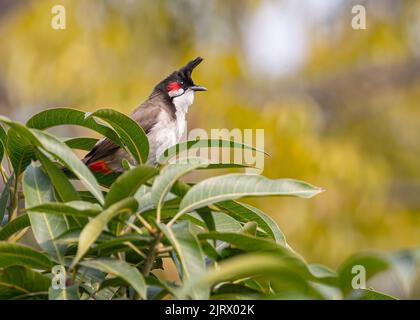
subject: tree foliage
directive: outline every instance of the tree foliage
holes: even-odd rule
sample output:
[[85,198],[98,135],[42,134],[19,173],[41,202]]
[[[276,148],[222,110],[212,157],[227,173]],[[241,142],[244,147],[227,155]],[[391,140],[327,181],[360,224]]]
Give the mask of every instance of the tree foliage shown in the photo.
[[[97,176],[90,171],[70,148],[82,146],[88,138],[75,138],[82,143],[70,144],[41,129],[66,124],[83,126],[104,132],[111,136],[135,158],[147,159],[147,138],[142,131],[132,126],[122,128],[118,123],[129,123],[128,117],[112,110],[98,111],[89,117],[71,116],[80,114],[76,110],[60,109],[62,117],[56,118],[57,110],[51,109],[34,116],[26,126],[1,116],[3,151],[9,165],[0,169],[6,185],[1,195],[0,262],[0,299],[160,299],[164,298],[187,299],[250,298],[254,299],[275,298],[295,298],[326,299],[337,298],[376,299],[393,298],[370,287],[355,288],[353,266],[360,265],[366,269],[367,280],[384,271],[393,271],[401,275],[408,268],[414,269],[419,265],[420,255],[419,250],[409,250],[388,255],[366,254],[353,257],[341,265],[337,273],[322,265],[308,263],[288,244],[282,231],[265,212],[239,201],[243,197],[291,196],[303,198],[310,198],[320,193],[321,189],[302,181],[287,179],[269,179],[262,176],[238,174],[217,175],[194,184],[188,184],[183,181],[183,176],[198,169],[207,170],[217,167],[200,158],[191,158],[173,163],[165,163],[156,168],[143,165],[128,168],[120,175]],[[169,263],[176,267],[179,277],[178,281],[168,281],[157,272]],[[29,246],[19,241],[26,232],[33,233],[37,245]],[[104,119],[110,125],[105,129],[95,119]],[[409,287],[414,278],[403,277],[402,282]],[[65,166],[71,174],[67,175],[61,170]]]

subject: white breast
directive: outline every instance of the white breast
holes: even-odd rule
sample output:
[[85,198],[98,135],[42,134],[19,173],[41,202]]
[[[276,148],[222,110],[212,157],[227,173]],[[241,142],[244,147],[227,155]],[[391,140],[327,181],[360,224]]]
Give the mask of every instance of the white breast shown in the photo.
[[188,89],[183,95],[173,99],[173,102],[176,108],[176,119],[174,120],[169,113],[163,111],[159,114],[157,123],[149,132],[148,136],[150,143],[150,153],[148,163],[152,164],[156,163],[156,161],[163,152],[170,147],[178,143],[181,139],[185,130],[186,124],[186,115],[188,108],[194,101],[194,91]]
[[186,114],[188,111],[188,107],[191,106],[194,100],[194,91],[188,89],[184,94],[180,96],[173,99],[173,102],[176,108],[176,113],[178,132],[178,139],[182,139],[181,138],[185,130],[186,122]]

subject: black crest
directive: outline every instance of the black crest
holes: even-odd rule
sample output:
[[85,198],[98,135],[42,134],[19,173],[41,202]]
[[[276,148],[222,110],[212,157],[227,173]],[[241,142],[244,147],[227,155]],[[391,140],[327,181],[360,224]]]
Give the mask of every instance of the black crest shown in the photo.
[[189,62],[183,67],[179,69],[179,72],[184,74],[185,76],[190,77],[191,77],[192,72],[196,66],[197,67],[203,60],[203,58],[199,57],[197,57],[197,58]]
[[166,86],[168,82],[175,81],[182,82],[185,88],[194,85],[194,83],[191,76],[192,72],[204,59],[200,57],[195,58],[197,59],[192,60],[178,70],[175,71],[156,86],[154,92],[159,91],[160,91],[166,92]]

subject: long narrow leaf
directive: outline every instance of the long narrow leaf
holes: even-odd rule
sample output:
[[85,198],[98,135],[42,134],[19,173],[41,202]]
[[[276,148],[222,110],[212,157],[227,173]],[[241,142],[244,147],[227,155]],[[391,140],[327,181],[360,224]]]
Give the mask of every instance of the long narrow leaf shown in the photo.
[[1,229],[0,230],[0,240],[5,240],[7,239],[14,234],[19,231],[30,226],[30,222],[28,214],[23,214],[21,215],[9,222]]
[[118,134],[138,164],[142,164],[146,163],[149,151],[149,146],[148,139],[144,131],[140,125],[135,121],[129,117],[117,111],[110,109],[102,109],[95,112],[91,115],[105,121],[112,126],[112,127]]
[[169,163],[172,158],[177,155],[183,152],[198,149],[220,148],[241,149],[246,150],[246,149],[267,154],[262,150],[256,148],[242,143],[231,140],[221,139],[201,139],[199,140],[190,140],[181,142],[169,148],[162,153],[159,158],[158,162],[162,164]]
[[[68,226],[64,218],[61,216],[46,215],[45,213],[33,212],[28,213],[31,225],[35,238],[40,246],[55,258],[61,261],[66,247],[57,243],[53,240],[68,229]],[[25,197],[25,207],[32,207],[53,200],[53,187],[50,180],[46,174],[38,167],[31,165],[25,171],[23,179],[23,190]]]
[[37,138],[41,145],[41,147],[56,157],[70,170],[75,174],[92,194],[97,198],[100,203],[104,203],[104,198],[99,185],[90,171],[79,159],[71,150],[70,148],[56,138],[49,134],[44,132],[33,129],[33,133]]
[[70,148],[58,139],[48,133],[34,129],[29,129],[19,123],[12,121],[6,117],[0,116],[0,121],[6,124],[15,130],[27,141],[29,141],[34,145],[43,149],[58,159],[71,171],[77,176],[86,187],[98,200],[103,205],[104,199],[101,191],[99,185],[90,171],[72,151]]
[[[203,276],[207,272],[206,269],[204,256],[200,245],[194,234],[190,231],[188,222],[182,222],[170,228],[163,224],[160,224],[159,227],[173,246],[176,252],[181,265],[180,275],[183,281],[183,282],[192,281]],[[191,290],[191,297],[198,299],[207,299],[209,295],[209,288],[204,286],[205,287],[195,288]]]
[[208,166],[208,161],[204,159],[197,158],[193,159],[188,159],[188,161],[184,163],[182,161],[181,163],[169,164],[161,170],[160,174],[157,177],[154,182],[151,191],[151,198],[158,211],[159,218],[160,220],[160,210],[164,200],[166,196],[169,192],[172,187],[177,180],[186,174],[198,168],[202,168]]
[[211,269],[200,277],[195,278],[184,282],[184,286],[177,291],[177,296],[182,299],[189,297],[196,290],[200,288],[206,288],[222,282],[256,276],[267,276],[271,279],[275,279],[275,277],[283,277],[285,270],[292,272],[299,272],[300,264],[296,264],[297,260],[285,259],[281,256],[265,253],[249,253],[251,254],[242,255],[229,259],[221,263],[215,268]]
[[79,291],[77,284],[73,284],[62,289],[55,289],[51,287],[49,288],[48,297],[49,300],[80,300],[79,294],[78,289]]
[[15,130],[11,127],[8,131],[7,148],[8,155],[14,171],[16,177],[19,177],[20,175],[31,162],[35,157],[34,148],[29,141]]
[[227,200],[231,200],[251,196],[295,196],[305,198],[309,198],[321,192],[322,190],[307,183],[301,181],[290,179],[280,179],[274,180],[258,175],[234,174],[227,174],[229,175],[218,176],[210,178],[198,183],[191,188],[184,197],[180,205],[180,213],[172,220],[174,220],[183,214],[211,204]]
[[253,221],[257,223],[259,228],[261,228],[269,237],[273,239],[278,243],[285,245],[286,241],[285,237],[283,233],[279,228],[274,220],[266,214],[260,210],[247,204],[241,203],[235,201],[227,200],[229,201],[219,202],[216,206],[234,218],[241,222],[245,223],[249,221]]
[[4,154],[6,146],[7,146],[7,135],[3,127],[1,125],[0,128],[0,164],[3,159]]
[[0,299],[4,300],[7,299],[42,298],[46,298],[48,294],[48,289],[52,281],[48,277],[36,272],[22,266],[12,266],[0,271]]
[[284,254],[289,255],[293,254],[286,248],[270,240],[262,238],[258,238],[247,234],[232,233],[212,232],[202,233],[198,235],[198,239],[209,239],[218,240],[230,243],[236,247],[248,252],[257,251],[280,251]]
[[98,258],[100,259],[87,260],[81,263],[83,266],[96,269],[101,271],[112,274],[124,280],[133,287],[142,298],[145,299],[147,298],[146,283],[142,274],[135,268],[131,266],[127,263],[123,261],[109,258]]
[[45,203],[31,207],[26,209],[27,212],[41,212],[45,214],[48,214],[60,216],[65,216],[63,215],[78,217],[93,217],[100,213],[101,209],[99,205],[87,202],[81,201],[74,201],[72,202],[63,203],[57,202],[53,202]]
[[77,149],[81,150],[90,151],[95,145],[98,141],[98,139],[92,138],[87,138],[84,137],[80,138],[75,138],[67,139],[63,142],[72,149]]
[[13,176],[9,178],[6,184],[5,184],[0,196],[0,226],[1,228],[2,224],[5,214],[6,216],[7,207],[9,202],[10,194],[10,188],[13,182],[14,182],[14,178]]
[[19,244],[0,241],[0,268],[6,268],[13,265],[21,265],[30,268],[45,270],[49,270],[53,265],[51,261],[48,256],[29,247]]
[[110,220],[119,214],[124,213],[130,213],[136,210],[138,205],[136,200],[132,197],[129,197],[114,204],[109,207],[90,221],[84,228],[80,236],[77,253],[72,263],[72,267],[76,265],[89,249],[105,228]]
[[115,203],[127,197],[132,196],[137,192],[140,187],[159,172],[156,168],[147,166],[141,166],[125,172],[120,176],[117,179],[112,185],[106,197],[104,207],[106,208]]
[[43,168],[44,168],[51,180],[55,188],[61,199],[66,202],[68,201],[81,200],[79,195],[65,174],[45,155],[44,155],[42,151],[36,151],[36,156],[41,163]]
[[113,130],[106,126],[98,123],[93,119],[89,117],[86,117],[86,113],[82,111],[74,109],[68,108],[55,108],[51,109],[45,110],[35,115],[26,122],[27,127],[42,130],[56,126],[61,125],[76,125],[85,127],[93,130],[107,137],[116,143],[120,145],[121,144],[120,140],[118,136]]

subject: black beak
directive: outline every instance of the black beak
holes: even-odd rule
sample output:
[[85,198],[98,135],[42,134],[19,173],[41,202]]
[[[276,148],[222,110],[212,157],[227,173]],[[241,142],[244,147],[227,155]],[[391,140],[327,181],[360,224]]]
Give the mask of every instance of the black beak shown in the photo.
[[188,88],[194,91],[207,91],[207,88],[206,88],[202,86],[195,85],[191,86]]

